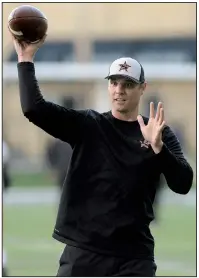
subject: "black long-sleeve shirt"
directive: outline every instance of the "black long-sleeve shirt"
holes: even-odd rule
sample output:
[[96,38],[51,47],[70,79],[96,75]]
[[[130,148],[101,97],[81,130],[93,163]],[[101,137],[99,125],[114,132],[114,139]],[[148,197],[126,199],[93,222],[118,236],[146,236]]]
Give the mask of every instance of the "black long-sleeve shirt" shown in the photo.
[[[193,171],[184,157],[179,143],[176,137],[167,125],[163,132],[163,148],[159,154],[155,154],[150,145],[144,144],[144,139],[137,121],[131,122],[123,121],[113,117],[111,111],[104,113],[99,113],[93,110],[80,110],[68,109],[44,100],[39,88],[35,75],[34,64],[29,62],[18,63],[18,70],[21,106],[24,115],[34,124],[49,134],[70,144],[73,152],[66,180],[65,180],[56,223],[53,235],[55,239],[68,244],[102,253],[112,254],[118,256],[128,256],[138,258],[153,258],[154,252],[154,241],[149,228],[149,224],[154,218],[152,205],[161,173],[164,174],[169,187],[176,193],[187,194],[191,188],[193,177]],[[146,124],[149,118],[144,118]]]

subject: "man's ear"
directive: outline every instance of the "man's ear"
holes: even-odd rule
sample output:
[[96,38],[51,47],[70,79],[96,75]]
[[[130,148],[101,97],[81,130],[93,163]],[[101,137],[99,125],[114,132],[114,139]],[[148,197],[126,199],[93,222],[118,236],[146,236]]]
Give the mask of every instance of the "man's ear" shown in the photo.
[[147,83],[145,82],[141,84],[142,90],[144,91],[146,89]]
[[141,84],[140,83],[141,94],[142,96],[146,88],[146,84],[148,83],[145,82]]

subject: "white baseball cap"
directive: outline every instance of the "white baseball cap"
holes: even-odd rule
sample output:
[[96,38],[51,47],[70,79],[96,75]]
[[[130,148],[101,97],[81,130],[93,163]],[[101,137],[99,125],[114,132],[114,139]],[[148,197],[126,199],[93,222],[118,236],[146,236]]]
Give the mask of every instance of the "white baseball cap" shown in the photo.
[[124,57],[116,60],[112,63],[110,67],[109,74],[106,78],[107,79],[112,78],[110,77],[122,76],[130,79],[137,83],[143,83],[145,82],[144,71],[142,65],[136,60],[129,57]]

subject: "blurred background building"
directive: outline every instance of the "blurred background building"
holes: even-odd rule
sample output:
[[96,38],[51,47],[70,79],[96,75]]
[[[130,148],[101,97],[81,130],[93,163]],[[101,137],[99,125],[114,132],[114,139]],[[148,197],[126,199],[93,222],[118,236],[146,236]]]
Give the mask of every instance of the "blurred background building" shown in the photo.
[[[147,90],[142,100],[140,108],[142,115],[149,116],[149,103],[152,99],[156,103],[161,100],[164,104],[167,123],[171,126],[181,142],[184,150],[195,171],[196,151],[196,3],[190,3],[42,3],[27,3],[40,9],[47,16],[49,25],[47,40],[42,48],[37,52],[35,60],[37,77],[44,97],[60,104],[64,97],[71,101],[74,108],[80,109],[89,108],[104,112],[110,109],[110,105],[107,90],[107,81],[103,79],[108,73],[110,64],[113,60],[122,56],[129,56],[138,59],[144,67],[148,86]],[[17,59],[7,27],[7,20],[10,13],[14,8],[25,3],[3,3],[3,10],[3,136],[9,146],[11,154],[11,170],[14,176],[12,180],[14,184],[20,187],[23,183],[30,186],[40,183],[53,184],[47,173],[46,153],[51,137],[29,122],[22,114],[20,105],[16,65]],[[195,219],[192,212],[192,241],[190,245],[192,257],[194,259],[194,227]],[[195,270],[193,264],[191,264],[192,274]],[[178,213],[176,219],[170,220],[175,222],[179,217]],[[23,178],[28,172],[29,178]],[[179,229],[183,229],[183,221],[181,227],[179,223]],[[16,267],[14,275],[19,272]],[[180,266],[175,268],[180,271]],[[175,271],[170,274],[175,275]],[[40,178],[38,183],[38,174]]]

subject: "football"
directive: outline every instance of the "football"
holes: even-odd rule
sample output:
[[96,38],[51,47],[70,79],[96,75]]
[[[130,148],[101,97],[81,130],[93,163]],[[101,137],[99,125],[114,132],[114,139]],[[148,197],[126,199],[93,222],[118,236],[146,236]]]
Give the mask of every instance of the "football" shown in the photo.
[[42,39],[45,35],[47,31],[48,27],[48,23],[47,19],[43,13],[38,9],[32,6],[28,5],[23,5],[14,9],[10,14],[8,18],[8,27],[13,36],[20,41],[23,41],[29,43],[35,43]]

